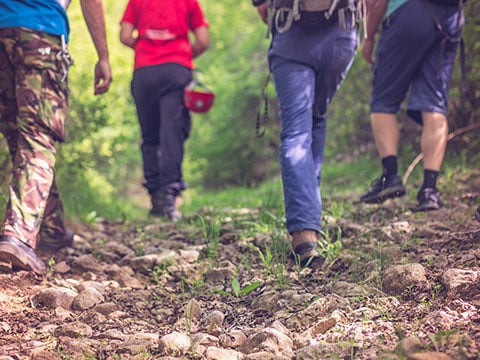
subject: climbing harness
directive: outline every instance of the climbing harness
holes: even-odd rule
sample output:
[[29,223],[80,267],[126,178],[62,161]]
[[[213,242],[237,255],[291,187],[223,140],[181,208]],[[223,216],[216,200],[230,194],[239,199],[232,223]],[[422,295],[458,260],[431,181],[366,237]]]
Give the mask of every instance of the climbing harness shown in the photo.
[[339,23],[344,30],[348,30],[358,25],[364,14],[364,0],[269,0],[269,9],[267,19],[267,38],[272,31],[279,33],[284,33],[290,29],[294,21],[301,21],[302,16],[305,12],[322,13],[326,21],[331,20],[333,16],[337,14]]
[[56,57],[60,64],[62,71],[62,73],[61,82],[65,82],[67,78],[69,69],[73,64],[73,60],[69,52],[68,51],[67,44],[65,40],[65,36],[61,34],[61,44],[62,48],[56,55]]

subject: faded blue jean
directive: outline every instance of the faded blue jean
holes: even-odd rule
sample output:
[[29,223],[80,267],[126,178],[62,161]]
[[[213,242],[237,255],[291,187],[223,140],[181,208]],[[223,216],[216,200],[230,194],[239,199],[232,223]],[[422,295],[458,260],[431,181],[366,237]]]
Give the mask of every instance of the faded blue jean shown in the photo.
[[[284,195],[287,229],[289,233],[307,229],[321,231],[321,221],[322,203],[320,191],[321,172],[324,155],[326,136],[326,116],[327,108],[339,86],[345,77],[354,57],[356,49],[355,31],[345,31],[333,25],[321,30],[306,33],[294,27],[285,33],[275,35],[270,52],[269,61],[277,94],[282,130],[280,136],[280,158]],[[302,53],[279,54],[278,48],[275,43],[280,35],[281,49],[288,49],[288,42],[292,41],[292,50],[299,46],[296,38],[303,35],[310,38],[312,46],[303,47]],[[286,40],[285,35],[293,37]]]

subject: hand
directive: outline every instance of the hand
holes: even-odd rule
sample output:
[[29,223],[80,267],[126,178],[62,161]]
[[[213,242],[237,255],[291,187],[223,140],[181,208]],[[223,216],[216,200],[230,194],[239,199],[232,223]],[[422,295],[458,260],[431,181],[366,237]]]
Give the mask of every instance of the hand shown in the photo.
[[110,66],[108,60],[101,60],[96,63],[95,69],[94,93],[96,95],[98,95],[107,92],[112,81],[112,76]]
[[268,2],[265,2],[257,7],[257,10],[262,20],[265,24],[267,24],[268,6]]
[[361,53],[366,62],[372,65],[373,65],[374,62],[373,57],[374,44],[375,46],[374,40],[370,38],[366,38],[363,42],[361,49]]

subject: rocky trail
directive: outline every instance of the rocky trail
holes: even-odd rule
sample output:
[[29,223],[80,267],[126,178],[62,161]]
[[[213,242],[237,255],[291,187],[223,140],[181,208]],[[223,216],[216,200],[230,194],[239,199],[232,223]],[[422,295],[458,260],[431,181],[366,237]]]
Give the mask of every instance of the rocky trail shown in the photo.
[[[382,205],[357,205],[336,217],[333,210],[325,218],[324,263],[317,269],[299,269],[288,255],[288,242],[279,219],[255,209],[223,210],[199,209],[198,213],[174,225],[154,218],[144,223],[99,220],[90,224],[68,224],[76,233],[74,247],[52,255],[42,254],[49,267],[48,275],[42,278],[27,272],[12,272],[5,263],[0,268],[0,359],[162,359],[257,360],[276,359],[414,359],[419,360],[480,359],[480,223],[473,218],[480,191],[480,172],[474,172],[458,178],[458,187],[444,194],[445,208],[429,213],[412,213],[405,199],[390,200]],[[351,200],[326,196],[326,209],[338,202]],[[268,216],[273,219],[270,224],[257,219]]]

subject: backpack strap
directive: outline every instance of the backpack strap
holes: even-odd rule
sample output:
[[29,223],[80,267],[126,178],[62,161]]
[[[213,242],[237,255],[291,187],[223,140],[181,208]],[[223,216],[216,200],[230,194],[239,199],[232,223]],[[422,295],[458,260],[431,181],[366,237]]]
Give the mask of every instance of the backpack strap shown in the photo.
[[[263,137],[265,133],[267,124],[269,119],[268,98],[268,85],[270,81],[272,76],[270,72],[268,72],[263,84],[259,101],[260,105],[264,102],[263,113],[262,117],[260,106],[257,113],[255,130],[256,134],[256,137]],[[264,127],[262,131],[260,129],[262,125],[262,120]]]

